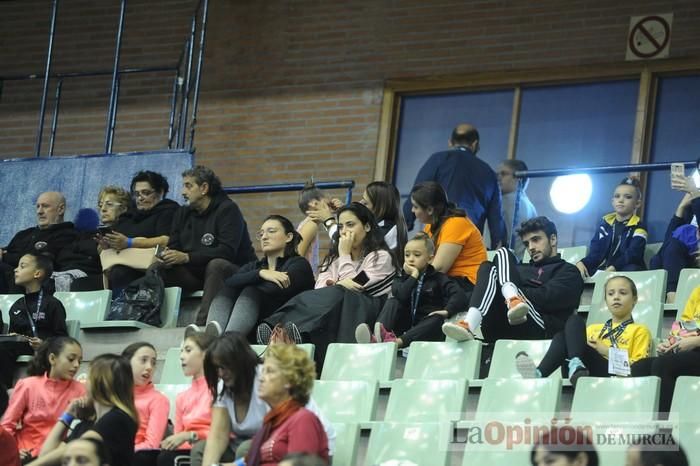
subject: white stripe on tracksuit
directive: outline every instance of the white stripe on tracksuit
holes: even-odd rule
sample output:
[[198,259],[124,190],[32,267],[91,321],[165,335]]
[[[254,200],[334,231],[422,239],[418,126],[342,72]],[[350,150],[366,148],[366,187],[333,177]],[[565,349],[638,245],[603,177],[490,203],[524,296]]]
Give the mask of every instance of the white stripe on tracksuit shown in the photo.
[[[496,266],[490,269],[488,279],[489,280],[482,300],[479,304],[478,308],[483,317],[487,314],[491,304],[496,297],[497,289],[507,282],[511,282],[510,273],[510,263],[507,248],[501,247],[496,252],[496,256],[493,261]],[[528,306],[528,314],[539,327],[545,328],[543,319],[522,291],[518,287],[518,294]]]

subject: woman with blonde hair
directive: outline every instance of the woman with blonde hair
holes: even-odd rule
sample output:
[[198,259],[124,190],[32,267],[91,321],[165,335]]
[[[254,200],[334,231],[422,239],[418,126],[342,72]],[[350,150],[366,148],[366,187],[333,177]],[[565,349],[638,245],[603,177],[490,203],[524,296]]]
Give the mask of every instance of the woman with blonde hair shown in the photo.
[[[59,465],[66,448],[66,442],[78,438],[91,438],[103,442],[108,451],[114,465],[132,465],[134,452],[134,441],[138,424],[138,417],[133,397],[133,377],[130,362],[124,357],[113,354],[104,354],[97,357],[92,361],[88,375],[87,389],[88,397],[73,400],[66,411],[60,417],[41,449],[40,457],[31,463],[32,466]],[[94,409],[95,421],[91,426],[82,421],[66,439],[66,434],[74,420],[87,406]]]

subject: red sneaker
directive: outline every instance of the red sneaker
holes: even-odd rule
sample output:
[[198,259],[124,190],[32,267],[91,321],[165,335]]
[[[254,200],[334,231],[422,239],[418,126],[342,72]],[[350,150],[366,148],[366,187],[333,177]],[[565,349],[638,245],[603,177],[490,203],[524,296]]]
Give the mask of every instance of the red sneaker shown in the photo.
[[507,317],[510,325],[519,325],[525,323],[527,320],[527,313],[530,307],[519,297],[517,296],[505,301],[508,308]]
[[376,321],[374,328],[374,337],[377,342],[396,342],[397,338],[394,332],[386,330],[382,323]]

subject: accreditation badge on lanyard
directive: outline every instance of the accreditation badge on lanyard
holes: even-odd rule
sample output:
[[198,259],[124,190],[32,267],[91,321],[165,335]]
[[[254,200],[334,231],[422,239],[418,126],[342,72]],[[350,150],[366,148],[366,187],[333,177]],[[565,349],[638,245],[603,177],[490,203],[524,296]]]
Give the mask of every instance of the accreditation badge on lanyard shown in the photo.
[[610,375],[625,376],[629,376],[631,373],[628,350],[624,349],[618,348],[617,339],[624,331],[629,324],[634,323],[631,318],[622,323],[614,330],[612,328],[612,320],[608,320],[599,335],[599,339],[609,338],[611,342],[611,346],[608,353],[608,371]]

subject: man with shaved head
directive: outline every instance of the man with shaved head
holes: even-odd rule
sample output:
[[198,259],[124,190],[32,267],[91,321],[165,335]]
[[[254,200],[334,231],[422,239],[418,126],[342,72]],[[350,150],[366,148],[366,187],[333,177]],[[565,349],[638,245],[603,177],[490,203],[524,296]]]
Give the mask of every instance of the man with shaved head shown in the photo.
[[0,249],[0,269],[3,273],[0,277],[0,293],[19,291],[14,288],[14,269],[23,255],[30,252],[49,252],[56,258],[60,250],[75,240],[77,233],[72,222],[65,222],[64,217],[66,206],[66,200],[61,192],[44,192],[39,195],[36,202],[37,226],[20,231],[16,234],[5,248]]
[[[470,219],[483,235],[485,222],[488,222],[491,239],[491,250],[506,244],[507,238],[506,228],[502,213],[501,195],[496,175],[492,168],[484,161],[475,157],[480,147],[478,130],[472,125],[466,123],[456,126],[450,137],[448,150],[432,154],[417,174],[414,185],[426,181],[438,182],[445,190],[448,196],[448,200],[466,211]],[[409,230],[413,227],[415,217],[411,210],[411,202],[409,198],[404,205],[404,214]]]

